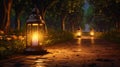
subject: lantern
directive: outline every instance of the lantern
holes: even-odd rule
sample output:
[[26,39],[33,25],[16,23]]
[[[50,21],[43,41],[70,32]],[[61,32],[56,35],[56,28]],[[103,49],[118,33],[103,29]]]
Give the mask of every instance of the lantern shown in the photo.
[[94,32],[93,28],[90,32],[90,35],[93,36],[94,36]]
[[78,29],[76,33],[76,35],[78,38],[82,36],[82,32],[81,29]]
[[28,17],[26,25],[26,51],[41,51],[42,50],[41,45],[42,47],[42,43],[44,39],[45,29],[45,25],[40,15],[39,14],[39,10],[36,8],[35,7],[32,11],[32,14]]

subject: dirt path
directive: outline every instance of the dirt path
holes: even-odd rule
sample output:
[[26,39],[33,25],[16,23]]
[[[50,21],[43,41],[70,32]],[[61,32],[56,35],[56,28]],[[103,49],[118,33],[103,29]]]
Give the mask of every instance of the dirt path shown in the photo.
[[4,63],[2,63],[1,62],[0,67],[120,67],[120,45],[114,44],[103,40],[97,39],[96,38],[94,42],[93,43],[91,39],[82,39],[80,40],[80,39],[73,42],[69,42],[53,45],[55,46],[51,46],[46,48],[50,53],[42,56],[40,55],[29,55],[25,56],[25,55],[21,57],[17,56],[19,57],[15,59],[11,59],[7,61],[4,61]]

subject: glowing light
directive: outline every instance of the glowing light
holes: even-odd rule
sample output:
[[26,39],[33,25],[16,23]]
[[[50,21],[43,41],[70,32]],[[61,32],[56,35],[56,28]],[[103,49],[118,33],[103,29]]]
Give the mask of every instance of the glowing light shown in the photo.
[[81,43],[81,38],[77,38],[77,44],[80,45]]
[[77,35],[80,36],[81,36],[81,32],[78,32]]
[[81,37],[82,33],[81,29],[79,28],[76,32],[75,36],[77,36],[77,38]]
[[36,31],[32,36],[32,44],[33,46],[37,46],[38,44],[38,33]]
[[41,27],[43,24],[40,24]]
[[94,31],[91,31],[90,34],[92,37],[94,35]]
[[0,30],[0,34],[4,34],[4,31]]
[[19,41],[20,40],[24,40],[24,37],[22,36],[18,36]]
[[94,37],[91,37],[91,43],[94,44]]
[[5,38],[9,41],[13,39],[9,37]]
[[82,34],[81,30],[80,32],[79,30],[76,34],[77,37],[80,37]]
[[34,26],[38,26],[38,24],[31,24]]
[[16,35],[12,35],[12,37],[15,41],[18,37]]
[[1,41],[3,39],[1,35],[0,38]]
[[43,36],[40,32],[39,36],[39,40],[42,41],[43,41]]

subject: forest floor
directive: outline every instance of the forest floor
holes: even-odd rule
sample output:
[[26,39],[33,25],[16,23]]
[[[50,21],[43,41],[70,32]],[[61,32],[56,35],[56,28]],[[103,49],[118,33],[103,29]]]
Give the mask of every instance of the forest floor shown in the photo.
[[0,67],[120,67],[120,45],[118,44],[113,43],[105,41],[106,40],[98,39],[90,39],[90,37],[84,37],[81,39],[77,39],[74,41],[62,43],[57,44],[49,46],[45,48],[49,53],[44,55],[18,55],[9,59],[4,60],[0,61]]

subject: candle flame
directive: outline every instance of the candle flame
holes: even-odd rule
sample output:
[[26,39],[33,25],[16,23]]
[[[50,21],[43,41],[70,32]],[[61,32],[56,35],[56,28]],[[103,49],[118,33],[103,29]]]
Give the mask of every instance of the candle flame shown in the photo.
[[34,40],[38,40],[38,33],[34,33],[32,37],[33,37]]
[[38,46],[38,33],[36,31],[32,36],[32,44],[36,46],[37,44]]

